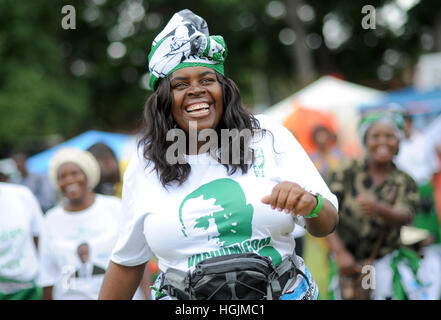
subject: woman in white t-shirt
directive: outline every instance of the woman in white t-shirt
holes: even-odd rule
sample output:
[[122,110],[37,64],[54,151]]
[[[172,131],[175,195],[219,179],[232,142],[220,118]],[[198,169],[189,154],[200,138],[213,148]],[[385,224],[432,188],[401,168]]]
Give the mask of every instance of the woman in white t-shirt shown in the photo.
[[116,241],[122,212],[120,200],[115,197],[96,194],[92,191],[100,177],[100,168],[98,162],[89,152],[74,148],[65,148],[59,150],[53,157],[50,164],[49,173],[52,184],[64,195],[61,203],[46,213],[43,224],[45,233],[42,238],[40,252],[42,271],[39,282],[43,289],[43,298],[48,299],[79,300],[97,299],[99,291],[109,260],[112,249]]
[[43,217],[39,203],[29,188],[20,185],[0,182],[0,300],[37,300],[41,299],[42,293],[41,287],[36,284],[39,268],[37,252],[37,248],[41,230],[41,221]]
[[[139,150],[132,158],[124,176],[123,199],[124,223],[100,292],[100,299],[130,299],[138,283],[146,262],[156,255],[162,274],[153,286],[153,299],[171,298],[160,287],[167,271],[176,270],[185,273],[195,270],[197,264],[215,257],[227,257],[234,254],[251,253],[270,258],[273,264],[278,266],[293,254],[295,246],[293,231],[296,223],[304,225],[312,235],[322,237],[333,231],[338,221],[336,197],[332,194],[303,149],[289,131],[265,117],[255,117],[242,106],[239,91],[233,81],[224,76],[223,64],[227,50],[222,36],[209,36],[205,21],[188,10],[182,10],[174,15],[164,30],[155,38],[150,55],[150,86],[154,91],[147,101],[144,114],[146,132],[141,141]],[[302,259],[297,256],[299,272],[280,299],[318,299],[318,289]],[[180,50],[174,50],[175,30],[188,26],[187,39],[180,38]]]

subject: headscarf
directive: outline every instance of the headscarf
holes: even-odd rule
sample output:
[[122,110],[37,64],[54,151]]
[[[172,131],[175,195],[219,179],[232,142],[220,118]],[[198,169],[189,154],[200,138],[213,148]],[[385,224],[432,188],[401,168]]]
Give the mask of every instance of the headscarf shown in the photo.
[[99,183],[100,177],[100,167],[98,162],[95,158],[90,152],[81,150],[81,149],[68,147],[70,148],[63,148],[57,151],[52,158],[49,165],[49,177],[52,184],[57,190],[59,190],[57,178],[59,169],[63,164],[68,163],[72,163],[78,166],[82,170],[85,175],[87,179],[87,186],[91,191]]
[[207,24],[205,20],[188,9],[183,10],[175,13],[164,29],[157,35],[153,42],[149,56],[149,61],[150,79],[149,84],[151,89],[155,90],[159,81],[168,76],[173,72],[184,67],[195,66],[202,66],[210,68],[224,75],[224,68],[223,64],[227,55],[227,47],[223,37],[218,35],[210,36]]
[[381,123],[385,123],[391,125],[394,129],[397,137],[400,141],[403,136],[404,122],[404,118],[402,114],[398,112],[393,112],[388,111],[384,112],[380,112],[370,113],[364,116],[361,120],[358,128],[359,136],[361,140],[363,145],[365,145],[366,135],[369,130],[373,124],[381,122]]

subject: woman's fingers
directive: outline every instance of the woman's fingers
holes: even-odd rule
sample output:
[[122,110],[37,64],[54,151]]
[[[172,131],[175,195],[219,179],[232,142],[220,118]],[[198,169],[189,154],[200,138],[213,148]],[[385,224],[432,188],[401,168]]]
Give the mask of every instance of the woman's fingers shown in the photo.
[[276,208],[280,211],[285,211],[286,213],[290,213],[294,211],[295,214],[304,215],[309,214],[312,209],[315,202],[313,195],[306,191],[297,184],[290,182],[282,182],[275,186],[272,191],[271,194],[264,197],[261,200],[263,203],[271,205],[272,209],[276,209]]
[[297,205],[298,200],[301,195],[300,193],[295,190],[291,189],[288,198],[286,202],[285,211],[287,213],[291,213],[296,210],[295,209]]
[[289,192],[289,188],[288,191],[286,188],[282,188],[279,192],[276,201],[275,206],[279,211],[283,211],[285,208],[285,206]]
[[270,203],[271,199],[271,195],[266,195],[268,196],[265,196],[261,199],[262,203],[266,204],[270,204],[271,202]]
[[316,204],[316,200],[314,196],[310,193],[305,191],[301,195],[300,199],[298,200],[295,208],[295,212],[296,214],[304,216],[310,214],[314,209]]
[[277,184],[273,189],[271,194],[270,201],[271,208],[274,209],[276,208],[277,200],[279,195],[280,189]]

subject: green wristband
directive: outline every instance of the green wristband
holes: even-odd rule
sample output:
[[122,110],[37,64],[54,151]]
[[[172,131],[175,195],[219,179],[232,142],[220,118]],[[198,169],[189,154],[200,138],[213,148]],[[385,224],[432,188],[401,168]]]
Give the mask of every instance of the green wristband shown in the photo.
[[319,213],[323,206],[323,199],[321,195],[317,193],[315,196],[316,196],[317,200],[317,204],[316,206],[311,213],[303,217],[306,218],[314,218],[318,217],[318,213]]

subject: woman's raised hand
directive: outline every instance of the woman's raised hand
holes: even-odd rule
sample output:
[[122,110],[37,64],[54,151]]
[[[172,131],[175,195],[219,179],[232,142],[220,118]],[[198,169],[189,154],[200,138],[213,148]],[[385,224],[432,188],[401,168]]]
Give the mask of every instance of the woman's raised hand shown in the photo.
[[260,200],[265,204],[271,205],[272,208],[280,211],[284,211],[287,213],[291,213],[294,215],[298,215],[305,216],[311,213],[317,205],[317,200],[315,196],[301,187],[301,186],[296,183],[285,181],[276,185],[272,190],[271,194],[266,196]]

